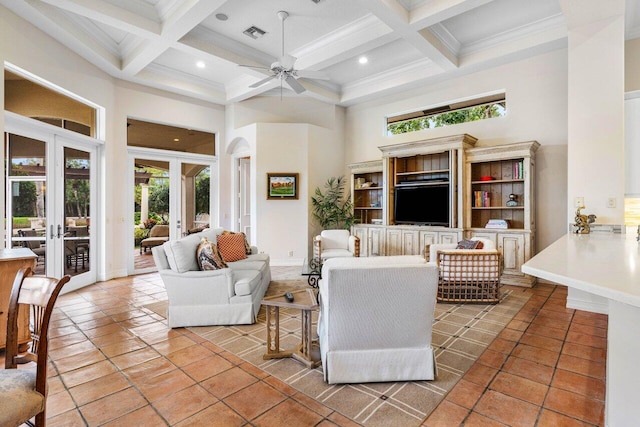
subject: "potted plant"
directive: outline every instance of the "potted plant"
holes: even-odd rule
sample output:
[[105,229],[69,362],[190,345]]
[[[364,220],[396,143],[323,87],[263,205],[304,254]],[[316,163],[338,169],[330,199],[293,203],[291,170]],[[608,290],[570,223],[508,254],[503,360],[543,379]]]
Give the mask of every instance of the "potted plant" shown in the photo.
[[315,194],[312,198],[313,216],[319,223],[323,229],[349,229],[354,224],[355,220],[353,213],[353,205],[350,194],[344,195],[346,183],[344,176],[339,177],[330,177],[324,185],[325,190],[324,194],[318,186],[315,190]]

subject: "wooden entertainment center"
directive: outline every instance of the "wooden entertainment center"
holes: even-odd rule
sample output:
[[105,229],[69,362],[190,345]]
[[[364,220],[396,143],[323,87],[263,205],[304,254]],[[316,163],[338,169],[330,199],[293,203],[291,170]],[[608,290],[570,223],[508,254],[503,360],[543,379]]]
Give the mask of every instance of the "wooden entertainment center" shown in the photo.
[[[482,237],[493,240],[503,256],[504,269],[501,279],[502,283],[530,287],[535,283],[535,278],[521,273],[521,265],[534,255],[535,215],[535,154],[540,144],[534,141],[487,147],[475,147],[477,139],[467,134],[378,147],[382,153],[382,160],[350,164],[351,178],[351,192],[357,224],[353,226],[352,233],[361,239],[361,256],[398,255],[411,255],[422,254],[426,245],[437,243],[455,243],[464,238]],[[395,219],[396,188],[416,188],[435,185],[444,188],[447,183],[449,194],[448,224],[429,225],[430,214],[416,215],[417,223],[405,218],[402,224]],[[418,202],[425,210],[429,210],[429,199]]]

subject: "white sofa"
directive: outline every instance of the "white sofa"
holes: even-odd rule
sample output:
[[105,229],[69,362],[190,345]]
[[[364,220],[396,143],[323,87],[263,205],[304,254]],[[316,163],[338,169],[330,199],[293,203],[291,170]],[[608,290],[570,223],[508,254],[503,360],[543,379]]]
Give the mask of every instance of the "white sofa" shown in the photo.
[[419,380],[434,380],[436,372],[435,361],[431,344],[438,276],[436,266],[425,261],[422,256],[382,256],[365,258],[332,258],[323,263],[322,278],[319,283],[320,314],[318,321],[318,333],[324,378],[329,384]]
[[152,249],[154,260],[167,291],[168,299],[168,323],[171,328],[193,326],[248,324],[254,323],[261,305],[261,301],[271,281],[270,260],[268,254],[259,254],[256,247],[252,247],[252,254],[246,259],[229,263],[226,269],[199,271],[196,255],[197,247],[203,236],[216,243],[216,236],[224,231],[221,227],[192,234],[180,239],[169,241]]

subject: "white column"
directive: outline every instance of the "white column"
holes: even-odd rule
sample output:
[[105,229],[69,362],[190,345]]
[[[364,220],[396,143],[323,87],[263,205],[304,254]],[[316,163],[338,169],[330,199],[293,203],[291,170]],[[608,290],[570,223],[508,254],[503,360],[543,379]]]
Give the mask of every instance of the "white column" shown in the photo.
[[[568,222],[573,223],[576,209],[575,197],[583,197],[585,205],[584,213],[597,215],[596,222],[622,224],[624,220],[624,53],[625,0],[609,0],[604,3],[600,0],[561,0],[560,2],[568,27],[568,213]],[[615,203],[615,207],[607,207],[610,199]]]
[[141,188],[141,212],[140,223],[144,223],[148,218],[148,195],[149,197],[148,188],[148,184],[140,184]]

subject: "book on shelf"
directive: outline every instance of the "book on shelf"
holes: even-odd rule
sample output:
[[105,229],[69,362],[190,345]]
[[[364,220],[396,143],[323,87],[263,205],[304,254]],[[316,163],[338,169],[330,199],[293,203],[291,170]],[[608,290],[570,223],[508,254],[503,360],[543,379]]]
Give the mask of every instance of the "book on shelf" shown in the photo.
[[490,193],[486,191],[474,191],[473,194],[474,198],[473,203],[473,207],[489,207],[491,206],[490,201]]
[[512,170],[513,175],[513,179],[524,179],[524,160],[520,160],[513,163],[513,172]]
[[501,219],[490,219],[485,226],[485,228],[492,229],[507,229],[510,227],[509,220]]

